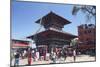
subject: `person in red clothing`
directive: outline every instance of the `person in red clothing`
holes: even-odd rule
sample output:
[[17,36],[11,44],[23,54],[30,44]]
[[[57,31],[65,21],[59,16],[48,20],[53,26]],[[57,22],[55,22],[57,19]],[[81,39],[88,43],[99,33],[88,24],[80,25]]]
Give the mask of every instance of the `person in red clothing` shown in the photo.
[[32,59],[32,53],[30,47],[28,50],[28,65],[31,65]]

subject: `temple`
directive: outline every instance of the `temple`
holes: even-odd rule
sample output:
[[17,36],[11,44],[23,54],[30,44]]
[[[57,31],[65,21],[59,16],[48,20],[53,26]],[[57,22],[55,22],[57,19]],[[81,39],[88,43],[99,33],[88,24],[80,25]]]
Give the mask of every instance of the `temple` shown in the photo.
[[50,53],[50,52],[55,50],[58,49],[59,49],[59,50],[65,46],[69,46],[71,41],[71,39],[78,37],[77,36],[63,31],[62,29],[65,27],[63,26],[71,23],[71,22],[60,16],[52,12],[49,13],[36,21],[36,23],[43,25],[43,26],[45,29],[45,31],[39,32],[33,35],[26,37],[29,38],[30,38],[35,41],[38,51],[39,49],[40,54],[46,53]]

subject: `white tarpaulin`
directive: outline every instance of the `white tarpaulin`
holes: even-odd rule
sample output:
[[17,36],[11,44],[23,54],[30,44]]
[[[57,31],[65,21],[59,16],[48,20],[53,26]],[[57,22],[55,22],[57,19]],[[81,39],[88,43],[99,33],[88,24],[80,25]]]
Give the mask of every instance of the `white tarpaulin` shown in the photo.
[[36,45],[33,40],[30,40],[30,47],[35,48],[36,48]]

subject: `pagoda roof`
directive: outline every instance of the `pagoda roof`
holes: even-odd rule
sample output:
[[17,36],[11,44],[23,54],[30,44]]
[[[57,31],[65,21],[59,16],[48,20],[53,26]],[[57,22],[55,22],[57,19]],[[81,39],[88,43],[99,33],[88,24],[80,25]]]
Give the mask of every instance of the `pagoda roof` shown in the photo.
[[[36,23],[40,23],[40,21],[42,25],[49,23],[48,22],[52,23],[50,22],[56,23],[54,22],[60,23],[64,25],[66,24],[70,24],[71,22],[68,20],[62,17],[51,11],[51,12],[37,20]],[[41,22],[41,20],[42,20],[42,21]]]
[[[77,36],[67,32],[61,31],[63,30],[59,31],[61,30],[51,29],[50,29],[37,33],[36,35],[48,36],[48,35],[52,33],[56,33],[56,34],[61,35],[66,37],[66,36],[70,38],[76,38]],[[26,37],[28,38],[31,38],[32,39],[35,35],[36,34],[30,36]],[[57,35],[53,35],[55,36]]]

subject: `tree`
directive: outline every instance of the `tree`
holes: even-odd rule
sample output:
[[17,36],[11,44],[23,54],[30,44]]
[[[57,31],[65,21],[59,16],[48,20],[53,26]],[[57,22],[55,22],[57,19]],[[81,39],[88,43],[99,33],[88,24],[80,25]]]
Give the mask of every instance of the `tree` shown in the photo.
[[75,38],[71,40],[71,45],[73,48],[73,57],[75,63],[76,60],[76,51],[78,43],[78,38]]
[[88,21],[92,19],[90,18],[94,18],[95,20],[96,14],[96,6],[92,6],[88,5],[80,6],[79,5],[77,6],[75,5],[72,10],[72,15],[75,15],[80,11],[86,15],[86,20]]
[[78,38],[75,38],[71,40],[71,45],[75,50],[78,44]]

